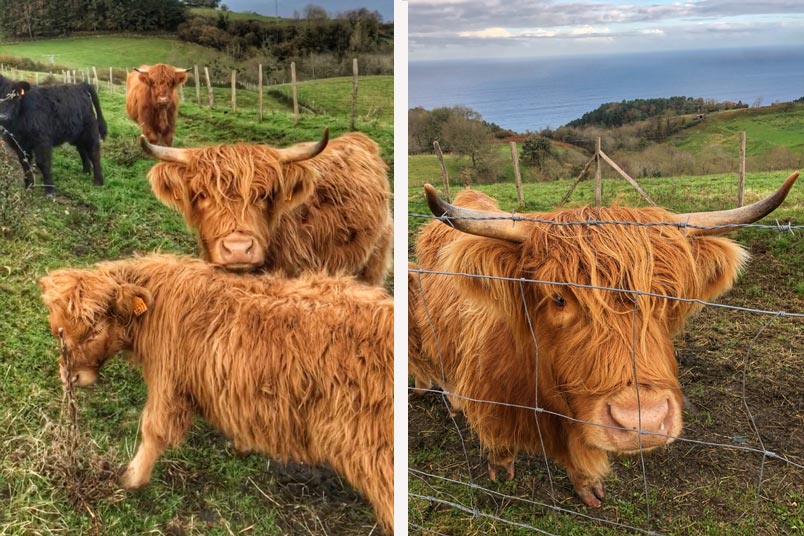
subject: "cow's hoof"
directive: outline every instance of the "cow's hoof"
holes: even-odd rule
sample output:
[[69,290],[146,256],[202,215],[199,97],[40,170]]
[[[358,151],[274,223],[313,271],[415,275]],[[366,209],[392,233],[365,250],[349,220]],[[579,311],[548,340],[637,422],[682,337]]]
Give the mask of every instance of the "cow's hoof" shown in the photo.
[[593,508],[598,508],[602,506],[602,501],[605,497],[603,485],[601,481],[595,481],[585,487],[576,489],[579,497],[586,506]]
[[506,476],[503,479],[503,481],[513,481],[515,477],[514,461],[512,459],[509,463],[497,464],[490,461],[488,463],[488,471],[490,480],[495,482],[498,481],[499,475],[498,470],[503,469]]
[[129,465],[121,477],[120,482],[121,486],[125,489],[136,489],[142,487],[148,483],[148,479],[142,477]]
[[56,194],[55,190],[47,190],[45,194],[48,199],[55,201]]

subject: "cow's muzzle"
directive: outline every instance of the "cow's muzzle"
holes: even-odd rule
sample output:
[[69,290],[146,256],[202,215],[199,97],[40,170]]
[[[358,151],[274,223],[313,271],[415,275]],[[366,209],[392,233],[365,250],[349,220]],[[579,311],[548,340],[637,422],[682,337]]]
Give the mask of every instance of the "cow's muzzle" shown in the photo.
[[234,232],[219,240],[217,248],[217,259],[213,258],[212,261],[230,271],[250,271],[264,264],[265,251],[257,240],[247,234],[240,232]]
[[682,431],[681,407],[674,392],[666,390],[641,389],[638,397],[635,389],[631,387],[603,402],[598,409],[599,424],[603,425],[601,437],[603,447],[607,450],[625,453],[655,448],[673,441]]

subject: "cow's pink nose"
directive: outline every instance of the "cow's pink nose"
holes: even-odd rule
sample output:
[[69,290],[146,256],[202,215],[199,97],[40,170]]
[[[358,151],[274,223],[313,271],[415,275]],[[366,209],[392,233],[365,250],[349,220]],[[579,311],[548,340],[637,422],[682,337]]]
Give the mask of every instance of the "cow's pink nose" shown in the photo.
[[254,239],[245,235],[238,233],[233,233],[222,240],[220,250],[223,263],[228,265],[253,264],[258,260],[255,257],[255,244]]
[[[622,450],[634,450],[640,447],[647,448],[659,446],[668,442],[667,435],[672,435],[673,417],[669,398],[656,399],[645,395],[641,400],[634,399],[624,402],[610,402],[603,407],[606,414],[603,420],[609,425],[624,429],[608,429],[607,433],[612,443]],[[640,429],[650,433],[639,436],[635,431]]]

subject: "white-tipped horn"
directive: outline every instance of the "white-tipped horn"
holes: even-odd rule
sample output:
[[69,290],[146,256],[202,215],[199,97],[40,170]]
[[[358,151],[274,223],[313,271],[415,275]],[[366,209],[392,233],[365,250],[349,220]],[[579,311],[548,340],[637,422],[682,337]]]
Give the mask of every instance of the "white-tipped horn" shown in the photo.
[[191,160],[191,154],[189,150],[151,144],[143,134],[140,138],[142,148],[151,156],[161,161],[171,162],[185,164],[189,164]]
[[464,233],[514,242],[522,242],[528,235],[528,229],[525,222],[515,222],[510,219],[511,214],[500,212],[492,212],[466,208],[453,205],[441,199],[434,187],[425,183],[424,187],[426,199],[431,212],[438,217],[447,217],[449,225]]
[[133,70],[140,73],[148,73],[149,71],[149,66],[146,66],[144,65],[137,68],[134,68]]
[[677,222],[702,227],[715,227],[715,229],[707,229],[689,228],[689,233],[695,235],[705,235],[720,234],[735,230],[734,226],[752,223],[768,215],[783,202],[799,175],[799,172],[793,172],[775,192],[765,198],[750,205],[727,210],[680,214],[674,215],[673,220]]
[[321,153],[327,147],[329,136],[329,129],[325,128],[322,138],[319,142],[315,143],[306,142],[294,145],[284,149],[278,149],[280,163],[286,163],[296,162],[310,159]]

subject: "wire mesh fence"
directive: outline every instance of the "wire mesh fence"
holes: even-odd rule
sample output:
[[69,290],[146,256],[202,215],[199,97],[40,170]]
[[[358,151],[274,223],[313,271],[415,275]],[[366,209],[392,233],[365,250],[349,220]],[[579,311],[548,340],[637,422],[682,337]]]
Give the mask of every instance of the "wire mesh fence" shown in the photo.
[[[775,534],[800,532],[804,523],[804,390],[799,379],[804,362],[804,299],[792,288],[780,286],[772,270],[786,270],[757,246],[764,266],[750,266],[746,281],[721,301],[630,286],[625,276],[618,285],[493,273],[491,260],[473,265],[466,259],[483,245],[447,241],[437,255],[462,257],[453,264],[473,269],[449,270],[439,266],[409,267],[416,344],[408,362],[417,381],[409,390],[409,530],[411,534],[699,534]],[[592,368],[578,356],[583,344],[568,354],[561,347],[572,336],[546,332],[545,314],[560,314],[544,307],[545,300],[558,292],[579,305],[592,294],[611,304],[619,302],[618,350],[588,341],[589,352],[599,354]],[[576,359],[588,367],[574,377],[605,376],[614,359],[600,356],[612,351],[627,354],[631,384],[605,399],[619,405],[622,392],[631,391],[634,407],[628,427],[578,408],[578,382],[568,388],[566,365],[555,361]],[[537,224],[547,235],[560,226],[586,229],[591,234],[602,228],[664,230],[677,226],[685,240],[702,231],[721,233],[725,228],[660,222],[587,220],[561,222],[512,214],[470,219]],[[653,426],[654,390],[660,375],[650,368],[659,360],[645,357],[652,352],[669,355],[671,376],[681,389],[669,412],[683,409],[683,427],[669,434]],[[625,457],[608,455],[614,468],[590,484],[577,477],[577,457],[601,457],[599,438],[612,430],[631,439]],[[685,330],[670,343],[670,334],[646,341],[647,325],[664,323],[675,303],[698,311]],[[766,236],[799,235],[804,226],[778,222],[774,225],[741,224]],[[561,330],[582,330],[585,319],[577,317]],[[512,253],[504,261],[534,267]],[[420,380],[423,360],[432,375]],[[455,218],[442,217],[440,225],[456,225]],[[420,219],[434,216],[412,213],[411,218]],[[502,481],[508,467],[513,480]]]

